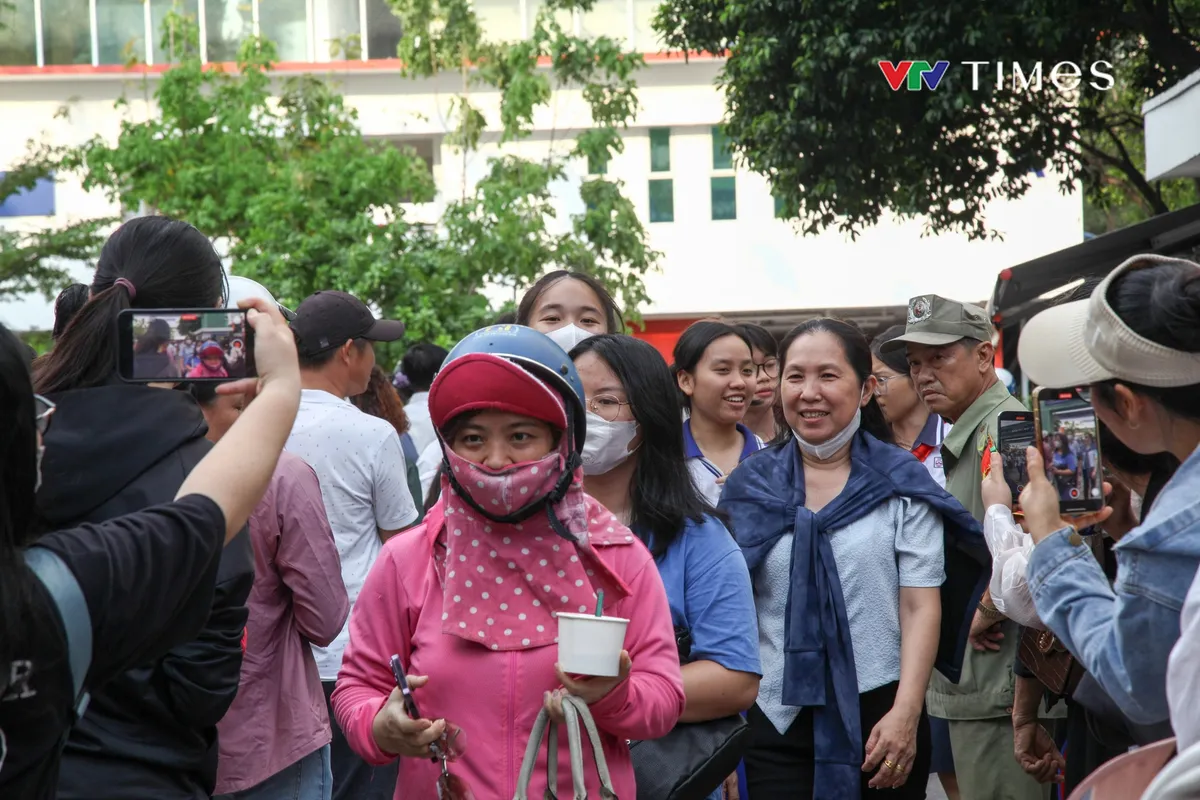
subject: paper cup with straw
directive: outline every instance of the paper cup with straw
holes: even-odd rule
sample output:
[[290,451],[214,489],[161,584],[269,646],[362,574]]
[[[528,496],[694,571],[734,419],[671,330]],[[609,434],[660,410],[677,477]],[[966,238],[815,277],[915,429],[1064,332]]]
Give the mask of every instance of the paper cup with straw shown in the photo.
[[595,614],[569,613],[558,612],[558,661],[565,673],[578,675],[604,677],[615,677],[619,674],[621,654],[629,619],[603,616],[603,590],[598,593]]

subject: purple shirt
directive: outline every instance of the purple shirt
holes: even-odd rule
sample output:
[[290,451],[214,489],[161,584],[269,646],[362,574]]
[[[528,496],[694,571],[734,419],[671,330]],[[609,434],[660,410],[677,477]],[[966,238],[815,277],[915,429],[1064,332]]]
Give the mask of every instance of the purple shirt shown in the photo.
[[226,794],[251,788],[331,741],[331,731],[320,679],[309,642],[325,647],[339,634],[350,610],[338,555],[315,472],[302,458],[284,451],[264,496],[248,522],[255,555],[255,581],[247,604],[250,612],[238,695],[218,727],[220,750],[216,794]]

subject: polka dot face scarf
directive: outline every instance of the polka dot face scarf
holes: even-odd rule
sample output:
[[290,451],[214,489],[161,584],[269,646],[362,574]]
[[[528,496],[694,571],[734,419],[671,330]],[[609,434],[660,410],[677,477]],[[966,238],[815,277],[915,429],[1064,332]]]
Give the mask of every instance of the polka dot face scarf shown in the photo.
[[[553,510],[573,538],[570,542],[555,533],[543,512],[517,524],[499,523],[482,517],[459,498],[443,477],[442,500],[429,513],[428,525],[442,527],[444,543],[442,631],[496,650],[514,650],[544,646],[557,641],[557,612],[586,613],[595,609],[597,588],[605,591],[606,605],[629,595],[628,588],[593,551],[591,543],[629,544],[634,540],[630,531],[583,491],[578,476],[566,496]],[[553,488],[565,463],[561,451],[496,473],[461,457],[445,447],[449,467],[455,471],[458,482],[478,505],[506,515],[544,496]]]

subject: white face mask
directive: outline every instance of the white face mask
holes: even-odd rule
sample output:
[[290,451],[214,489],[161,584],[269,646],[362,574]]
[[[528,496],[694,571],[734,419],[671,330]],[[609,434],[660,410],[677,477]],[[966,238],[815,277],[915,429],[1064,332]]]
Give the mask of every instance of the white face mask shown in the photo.
[[589,411],[586,415],[587,419],[587,429],[582,456],[584,475],[599,475],[609,472],[627,460],[634,451],[628,448],[638,432],[638,423],[634,421],[609,421]]
[[573,324],[562,327],[546,334],[550,338],[564,350],[568,352],[577,344],[595,335],[594,333],[583,329]]
[[798,445],[803,453],[819,461],[825,461],[831,458],[850,442],[854,435],[858,432],[861,422],[861,406],[849,424],[838,433],[825,442],[818,444],[811,443],[802,438],[799,433],[792,429]]
[[36,460],[36,472],[35,493],[39,490],[42,483],[42,464],[45,451],[45,445],[39,445],[37,449]]

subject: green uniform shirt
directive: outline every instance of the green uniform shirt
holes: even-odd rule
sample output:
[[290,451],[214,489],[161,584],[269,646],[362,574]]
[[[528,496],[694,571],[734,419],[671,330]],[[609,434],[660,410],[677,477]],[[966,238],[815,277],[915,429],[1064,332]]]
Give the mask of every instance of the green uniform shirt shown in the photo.
[[[935,670],[927,693],[928,714],[939,718],[955,720],[988,719],[1009,716],[1013,700],[1013,666],[1018,648],[1020,627],[1015,623],[1006,620],[1002,628],[1004,635],[999,651],[978,652],[968,644],[964,659],[961,681],[957,684],[951,683]],[[995,443],[998,438],[998,415],[1004,411],[1028,411],[1021,402],[1010,394],[998,380],[974,402],[954,424],[942,445],[947,490],[981,523],[986,512],[981,495],[981,460],[990,440]]]

